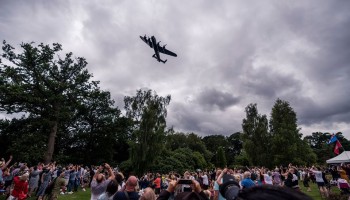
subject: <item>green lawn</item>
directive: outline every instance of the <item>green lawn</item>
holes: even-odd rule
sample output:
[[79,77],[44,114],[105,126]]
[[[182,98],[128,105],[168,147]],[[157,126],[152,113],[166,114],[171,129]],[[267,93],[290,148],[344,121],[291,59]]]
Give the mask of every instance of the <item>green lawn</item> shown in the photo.
[[[61,195],[60,194],[59,199],[66,200],[89,200],[90,198],[90,191],[88,188],[85,192],[81,190],[79,190],[78,192],[71,194]],[[308,195],[314,200],[322,200],[321,196],[319,192],[316,184],[310,183],[310,184],[312,191],[307,193],[306,188],[303,187],[302,183],[300,183],[301,190]],[[338,188],[334,186],[332,186],[331,191],[331,193],[336,194],[340,194],[340,192]],[[4,196],[0,196],[0,200],[5,200],[5,198]],[[37,198],[33,197],[31,198],[27,199],[29,200],[34,200]],[[341,200],[338,198],[334,198],[334,200]]]

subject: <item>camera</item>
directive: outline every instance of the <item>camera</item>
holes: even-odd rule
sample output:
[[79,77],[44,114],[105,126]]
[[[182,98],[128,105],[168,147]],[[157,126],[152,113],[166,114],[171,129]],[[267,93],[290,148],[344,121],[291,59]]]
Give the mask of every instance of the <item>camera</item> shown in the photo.
[[226,198],[228,200],[234,200],[238,197],[240,190],[240,186],[235,179],[234,176],[227,174],[226,173],[223,177],[223,183],[224,184],[220,185],[219,190],[222,196]]

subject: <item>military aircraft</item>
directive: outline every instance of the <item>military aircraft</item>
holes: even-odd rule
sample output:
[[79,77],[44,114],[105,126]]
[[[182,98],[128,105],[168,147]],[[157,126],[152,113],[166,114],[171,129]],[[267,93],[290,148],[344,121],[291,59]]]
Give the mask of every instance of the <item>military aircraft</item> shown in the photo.
[[162,60],[160,57],[159,53],[163,53],[172,56],[176,57],[178,56],[174,53],[170,51],[165,48],[166,45],[160,46],[160,42],[161,41],[157,42],[155,37],[153,36],[150,38],[145,35],[146,36],[140,36],[141,39],[152,48],[153,48],[155,53],[152,57],[153,57],[159,62],[167,63],[167,60]]

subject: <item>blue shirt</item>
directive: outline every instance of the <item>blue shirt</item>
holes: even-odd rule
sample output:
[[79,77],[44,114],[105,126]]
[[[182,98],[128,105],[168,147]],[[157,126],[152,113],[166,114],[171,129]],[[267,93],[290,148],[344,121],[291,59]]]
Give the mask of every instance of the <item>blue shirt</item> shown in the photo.
[[241,183],[242,187],[245,188],[249,188],[255,186],[255,184],[250,178],[246,178],[242,180]]
[[[219,191],[220,188],[218,183],[216,182],[218,181],[215,181],[214,186],[214,190],[218,192],[219,194],[219,195],[218,199],[221,200],[225,200],[225,199],[221,194]],[[223,180],[224,179],[221,179],[221,183]]]

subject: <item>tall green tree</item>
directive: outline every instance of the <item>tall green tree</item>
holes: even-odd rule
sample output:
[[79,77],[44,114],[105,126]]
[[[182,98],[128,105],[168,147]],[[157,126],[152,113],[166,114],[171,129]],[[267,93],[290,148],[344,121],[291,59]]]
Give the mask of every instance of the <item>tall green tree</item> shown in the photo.
[[227,162],[225,153],[223,149],[223,147],[219,146],[216,154],[216,165],[217,167],[221,167],[222,168],[227,167]]
[[299,133],[299,129],[297,126],[297,117],[295,112],[289,104],[289,102],[277,99],[273,107],[271,112],[270,123],[270,129],[272,137],[271,140],[271,152],[273,156],[272,161],[273,165],[281,165],[279,164],[287,165],[292,162],[294,164],[304,164],[310,157],[303,156],[299,154],[305,154],[303,152],[312,153],[309,146],[304,144],[301,138],[302,134]]
[[5,111],[10,114],[13,113],[27,113],[34,118],[41,118],[42,123],[46,124],[50,128],[47,131],[47,149],[43,159],[47,163],[52,160],[57,132],[60,123],[64,123],[71,120],[76,107],[85,95],[83,94],[92,87],[96,87],[99,82],[90,81],[92,75],[88,73],[86,67],[87,63],[85,59],[80,57],[74,59],[72,53],[67,53],[62,59],[59,55],[62,50],[62,45],[55,43],[51,46],[42,44],[35,46],[31,43],[21,43],[22,52],[17,53],[12,46],[3,41],[2,56],[6,62],[0,61],[0,111]]
[[[91,164],[106,162],[111,163],[113,160],[115,144],[117,143],[117,129],[118,131],[117,123],[121,113],[119,109],[114,107],[114,102],[111,98],[109,92],[103,91],[99,88],[95,87],[87,92],[77,109],[76,118],[73,124],[68,127],[65,132],[67,134],[66,137],[58,138],[58,140],[67,140],[67,137],[70,138],[71,142],[67,147],[62,147],[59,149],[64,149],[69,152],[57,152],[64,155],[71,155],[69,156],[75,160],[72,161]],[[85,158],[81,158],[80,151],[87,153],[89,156]],[[64,141],[60,141],[59,144],[64,143]]]
[[245,109],[246,113],[246,117],[243,121],[242,126],[243,131],[242,135],[243,147],[249,160],[251,165],[269,166],[271,165],[270,160],[271,155],[270,148],[270,136],[268,130],[268,121],[265,115],[261,115],[258,113],[257,104],[249,104]]
[[237,156],[241,154],[243,146],[243,144],[241,138],[241,132],[237,132],[232,134],[228,137],[227,138],[228,143],[228,147],[226,151],[226,152],[228,159],[227,158],[228,165],[236,164],[234,162]]
[[124,98],[126,114],[126,117],[132,119],[134,127],[132,134],[132,139],[129,144],[131,150],[130,154],[132,163],[135,171],[137,174],[141,174],[147,170],[153,163],[156,157],[162,150],[165,134],[167,110],[166,108],[169,104],[171,99],[170,95],[164,97],[158,96],[154,91],[154,93],[150,90],[144,91],[138,90],[135,97],[131,97],[127,96]]

